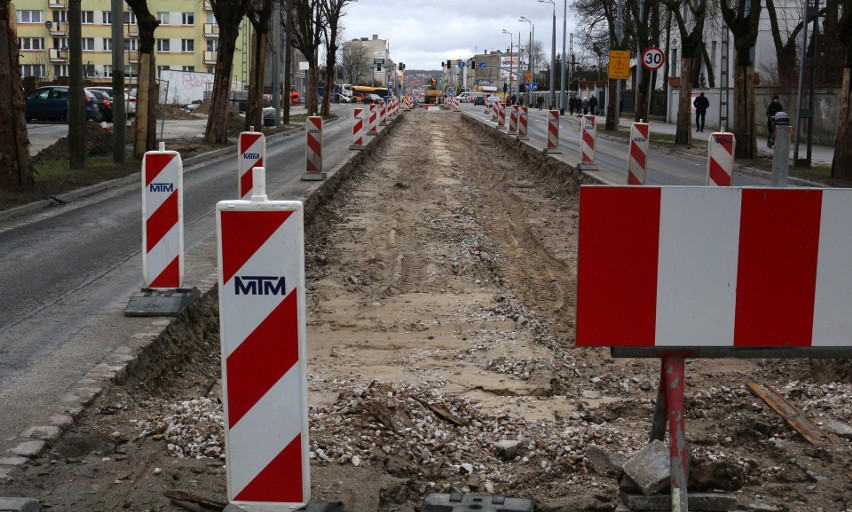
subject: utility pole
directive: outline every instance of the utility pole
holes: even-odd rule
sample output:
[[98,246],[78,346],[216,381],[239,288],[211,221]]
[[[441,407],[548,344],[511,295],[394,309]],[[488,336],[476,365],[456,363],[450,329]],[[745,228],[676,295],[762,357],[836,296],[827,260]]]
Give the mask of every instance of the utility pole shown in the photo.
[[85,168],[86,155],[85,144],[86,127],[85,98],[82,77],[82,38],[81,15],[81,0],[70,0],[68,5],[69,41],[69,93],[67,115],[68,124],[69,158],[70,168],[77,170]]
[[568,85],[566,82],[566,68],[568,64],[566,56],[566,45],[567,23],[567,0],[563,0],[563,22],[561,72],[560,80],[561,86],[560,109],[560,115],[564,115],[567,103],[567,93]]
[[[285,75],[284,79],[286,100],[284,103],[283,124],[290,124],[290,91],[292,86],[291,81],[292,80],[291,71],[292,62],[291,61],[291,32],[292,28],[291,15],[291,0],[285,0],[285,53],[284,59]],[[281,23],[279,18],[278,23]]]
[[272,17],[273,21],[272,32],[272,39],[274,42],[272,48],[273,53],[272,68],[272,77],[273,81],[272,96],[272,101],[275,111],[275,126],[279,126],[281,119],[281,84],[279,67],[281,59],[281,26],[280,1],[273,1],[273,6]]
[[125,159],[126,129],[126,111],[124,77],[124,61],[123,6],[123,0],[111,0],[111,13],[112,23],[111,27],[112,49],[112,76],[113,98],[113,161],[117,163],[123,163]]

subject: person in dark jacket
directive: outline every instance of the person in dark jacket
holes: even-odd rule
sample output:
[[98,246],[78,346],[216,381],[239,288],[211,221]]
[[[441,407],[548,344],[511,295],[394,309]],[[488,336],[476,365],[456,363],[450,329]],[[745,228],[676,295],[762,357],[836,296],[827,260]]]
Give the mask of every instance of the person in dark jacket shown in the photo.
[[593,94],[588,100],[588,106],[589,114],[592,115],[596,115],[597,99]]
[[781,106],[779,98],[776,94],[772,99],[771,103],[767,107],[766,111],[767,119],[767,127],[769,139],[771,139],[774,131],[774,120],[775,114],[784,110],[782,104]]
[[695,98],[693,105],[696,110],[696,132],[703,132],[704,129],[706,112],[710,105],[708,100],[705,96],[703,92],[701,92],[698,97]]

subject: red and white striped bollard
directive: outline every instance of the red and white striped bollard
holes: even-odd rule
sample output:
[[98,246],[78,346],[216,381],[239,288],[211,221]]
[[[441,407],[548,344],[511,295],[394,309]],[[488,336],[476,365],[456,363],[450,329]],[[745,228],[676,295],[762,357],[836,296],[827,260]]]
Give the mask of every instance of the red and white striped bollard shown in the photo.
[[518,129],[517,140],[529,140],[527,135],[528,117],[528,106],[520,106],[518,125]]
[[370,104],[368,108],[369,112],[368,123],[369,127],[368,136],[374,136],[378,135],[377,126],[377,110],[375,104]]
[[318,116],[309,116],[306,121],[306,171],[302,177],[302,181],[311,181],[324,180],[326,176],[322,171],[323,167],[322,158],[322,134],[323,124],[322,117]]
[[252,182],[252,175],[251,170],[256,167],[265,167],[266,157],[266,146],[265,135],[260,132],[254,132],[252,126],[250,131],[240,133],[238,147],[239,147],[238,158],[238,198],[242,199],[246,199],[251,196]]
[[353,137],[353,142],[350,146],[349,150],[359,150],[364,149],[363,140],[363,122],[364,112],[363,108],[357,107],[354,110]]
[[[267,201],[263,181],[256,177],[252,201],[224,201],[217,204],[218,266],[222,384],[225,419],[225,443],[227,462],[227,496],[229,503],[251,510],[289,510],[302,507],[310,501],[310,482],[307,398],[303,204],[296,201]],[[255,168],[254,176],[262,175],[264,168]]]
[[647,161],[649,145],[649,124],[642,122],[634,122],[631,128],[628,160],[627,181],[629,185],[644,185],[646,181],[647,169]]
[[510,109],[509,124],[508,133],[513,134],[517,133],[518,127],[518,121],[519,105],[513,105],[509,107]]
[[558,149],[559,127],[559,110],[548,110],[548,135],[547,148],[545,149],[545,153],[552,154],[562,154]]
[[143,244],[143,273],[146,289],[174,289],[182,287],[184,263],[183,200],[183,169],[180,154],[174,151],[166,151],[164,142],[159,142],[159,151],[149,151],[144,154],[142,165],[143,178],[142,182]]
[[584,115],[581,121],[582,125],[581,140],[580,149],[581,147],[581,163],[586,164],[593,164],[595,160],[596,146],[596,117],[591,115]]
[[727,132],[713,132],[708,139],[708,151],[707,168],[706,185],[725,186],[731,186],[732,182],[734,155],[736,141],[733,133]]

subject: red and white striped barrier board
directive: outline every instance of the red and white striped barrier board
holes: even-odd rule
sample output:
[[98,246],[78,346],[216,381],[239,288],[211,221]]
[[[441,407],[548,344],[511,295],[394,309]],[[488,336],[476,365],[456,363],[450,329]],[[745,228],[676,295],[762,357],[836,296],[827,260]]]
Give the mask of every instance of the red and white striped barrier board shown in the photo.
[[405,110],[411,110],[413,105],[413,100],[411,96],[410,95],[405,97]]
[[369,104],[369,116],[368,120],[369,130],[367,135],[375,136],[378,134],[377,127],[377,110],[375,104]]
[[582,119],[581,146],[581,163],[594,163],[596,148],[596,116],[584,115]]
[[517,132],[519,107],[518,105],[512,105],[510,108],[509,124],[508,133],[510,134],[514,134]]
[[318,116],[309,116],[306,121],[306,174],[321,174],[323,169],[322,160],[322,130],[323,126],[322,117]]
[[492,105],[492,122],[498,122],[499,116],[498,110],[499,108],[499,102],[493,100]]
[[580,193],[578,287],[576,340],[577,346],[804,347],[852,347],[852,277],[848,256],[852,251],[852,232],[845,223],[852,213],[852,189],[784,189],[780,188],[583,186]]
[[497,102],[497,111],[498,115],[497,128],[500,129],[504,129],[505,127],[506,118],[505,107],[505,103],[501,102]]
[[559,123],[559,110],[548,110],[548,136],[547,147],[545,151],[546,153],[557,154],[561,153],[558,149]]
[[350,146],[350,149],[355,150],[359,150],[364,148],[363,141],[363,108],[357,107],[354,110],[353,137],[353,142]]
[[143,269],[144,280],[148,289],[176,289],[182,286],[184,263],[183,203],[183,170],[181,155],[174,151],[166,151],[164,143],[160,142],[158,151],[149,151],[144,154],[142,163]]
[[734,135],[728,132],[712,132],[708,140],[708,149],[707,172],[706,185],[732,186],[732,179],[735,147],[736,143]]
[[521,106],[520,108],[519,117],[518,132],[517,136],[518,140],[528,140],[527,134],[528,118],[528,106]]
[[379,126],[386,126],[386,118],[387,114],[386,105],[383,99],[379,103],[378,110]]
[[240,133],[238,146],[239,150],[238,157],[238,197],[245,200],[251,196],[252,180],[252,174],[251,170],[256,167],[265,167],[266,157],[266,147],[265,134],[258,132],[251,131]]
[[293,201],[252,201],[221,201],[217,206],[217,219],[222,377],[225,420],[225,442],[227,461],[227,494],[229,502],[248,510],[281,511],[299,508],[310,501],[310,484],[305,329],[304,236],[302,203]]
[[458,98],[453,98],[453,106],[455,111],[460,111],[460,102]]
[[649,123],[634,122],[631,128],[628,161],[628,170],[627,181],[629,185],[644,185],[646,180],[647,168],[647,160],[649,145]]
[[491,108],[490,109],[487,100],[484,104],[484,112],[486,115],[490,113],[492,113],[492,121],[496,121],[496,117],[493,114],[493,104]]

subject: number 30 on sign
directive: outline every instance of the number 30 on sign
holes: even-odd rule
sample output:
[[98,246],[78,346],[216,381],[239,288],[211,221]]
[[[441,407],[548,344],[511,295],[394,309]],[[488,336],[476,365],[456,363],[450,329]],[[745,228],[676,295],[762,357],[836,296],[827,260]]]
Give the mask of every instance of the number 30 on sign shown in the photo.
[[662,50],[656,47],[648,47],[642,53],[642,62],[644,67],[649,70],[656,70],[663,66],[665,62],[665,55]]

